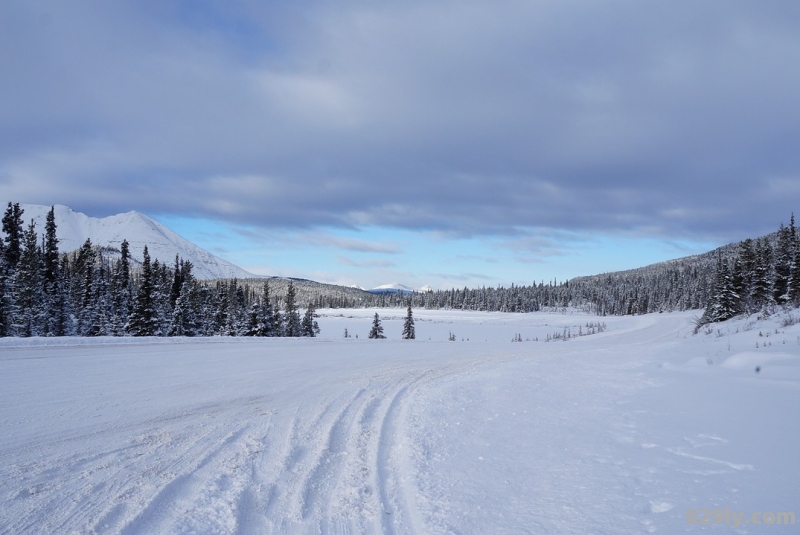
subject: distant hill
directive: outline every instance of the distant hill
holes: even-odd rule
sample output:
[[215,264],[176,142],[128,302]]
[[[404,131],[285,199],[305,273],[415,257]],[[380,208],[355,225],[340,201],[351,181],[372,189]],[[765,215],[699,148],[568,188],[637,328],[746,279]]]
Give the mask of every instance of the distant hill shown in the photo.
[[[79,249],[87,238],[95,245],[118,251],[123,240],[128,240],[131,256],[138,261],[142,261],[145,244],[151,257],[172,266],[176,255],[193,263],[193,274],[200,279],[237,278],[256,278],[259,277],[197,246],[144,214],[134,211],[103,218],[94,218],[61,205],[54,205],[60,252],[69,252]],[[31,219],[35,219],[37,232],[44,233],[46,216],[51,206],[24,204],[20,204],[24,211],[23,218],[26,226]]]

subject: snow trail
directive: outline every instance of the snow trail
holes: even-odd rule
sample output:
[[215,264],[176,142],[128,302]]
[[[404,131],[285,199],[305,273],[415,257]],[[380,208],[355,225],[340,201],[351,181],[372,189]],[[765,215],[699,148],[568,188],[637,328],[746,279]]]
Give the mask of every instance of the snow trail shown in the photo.
[[[691,337],[689,313],[601,319],[610,326],[605,332],[561,342],[510,343],[516,332],[539,336],[599,319],[580,315],[514,314],[418,313],[417,333],[443,341],[357,340],[176,340],[172,342],[101,339],[90,342],[0,340],[0,533],[174,534],[349,533],[671,533],[686,530],[686,510],[729,506],[740,511],[796,511],[792,490],[800,472],[792,446],[800,437],[800,424],[779,417],[783,407],[797,406],[800,387],[800,325],[783,331],[769,323],[776,350],[755,351],[758,330]],[[324,331],[337,332],[357,315],[368,325],[372,310],[319,318]],[[448,332],[470,333],[472,328],[493,341],[447,342]],[[736,419],[742,417],[764,421],[757,435]],[[770,533],[788,533],[787,526],[771,526]]]

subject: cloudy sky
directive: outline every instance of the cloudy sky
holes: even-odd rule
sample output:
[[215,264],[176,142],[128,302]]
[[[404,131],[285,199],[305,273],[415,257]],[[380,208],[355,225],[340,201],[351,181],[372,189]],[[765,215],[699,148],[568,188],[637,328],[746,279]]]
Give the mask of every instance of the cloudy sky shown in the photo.
[[131,210],[146,213],[202,246],[256,273],[288,275],[369,287],[391,282],[436,287],[523,284],[633,267],[689,254],[774,230],[800,203],[800,2],[789,1],[683,0],[655,3],[638,0],[418,1],[118,1],[9,0],[0,3],[0,199],[24,203],[63,204],[97,218]]

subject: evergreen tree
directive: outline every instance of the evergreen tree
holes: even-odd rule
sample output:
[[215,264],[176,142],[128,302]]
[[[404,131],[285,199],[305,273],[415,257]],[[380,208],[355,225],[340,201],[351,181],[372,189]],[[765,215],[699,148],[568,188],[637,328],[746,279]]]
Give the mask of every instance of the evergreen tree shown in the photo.
[[172,314],[172,308],[169,299],[172,281],[172,275],[171,271],[166,264],[159,262],[157,258],[152,263],[153,292],[152,295],[153,306],[155,313],[155,318],[156,330],[159,336],[167,332]]
[[712,295],[711,301],[707,307],[701,320],[702,323],[717,322],[726,320],[736,315],[739,311],[739,297],[735,292],[733,288],[733,281],[727,265],[720,257],[718,261],[717,270]]
[[55,220],[54,208],[52,205],[46,217],[44,240],[42,246],[43,279],[44,283],[43,289],[46,297],[44,334],[48,336],[63,336],[63,294],[64,288],[61,278],[57,234],[56,236],[57,227]]
[[753,240],[748,238],[739,244],[732,274],[734,287],[734,291],[740,296],[743,311],[750,312],[753,308],[753,286],[757,262],[756,255],[753,244]]
[[57,234],[57,227],[55,220],[54,207],[52,206],[46,217],[45,234],[43,248],[44,280],[45,284],[50,287],[49,294],[59,278],[59,254]]
[[87,238],[78,253],[73,272],[73,300],[76,304],[77,332],[79,336],[88,336],[97,317],[96,300],[97,294],[95,286],[95,264],[97,260],[96,250],[92,247],[91,241]]
[[2,220],[2,228],[5,235],[5,246],[4,251],[7,269],[14,271],[20,259],[22,252],[22,246],[23,222],[22,217],[24,210],[20,208],[19,203],[12,204],[10,201]]
[[155,290],[153,276],[152,267],[147,247],[148,246],[144,246],[143,260],[139,282],[139,287],[134,306],[125,329],[133,336],[156,336],[160,334],[157,313],[153,300]]
[[13,332],[10,326],[12,315],[11,305],[7,289],[7,277],[5,267],[5,257],[0,258],[0,337],[12,336]]
[[791,266],[793,259],[793,231],[781,224],[778,233],[778,237],[775,250],[774,261],[773,296],[773,300],[779,304],[785,304],[788,300],[788,286],[791,273]]
[[106,273],[107,271],[104,259],[101,257],[97,265],[97,270],[90,270],[95,273],[90,282],[91,301],[84,312],[85,315],[83,327],[85,336],[106,336],[112,334],[112,324],[111,305],[109,301],[109,297],[108,282]]
[[317,316],[314,308],[312,304],[309,304],[303,317],[301,327],[302,336],[309,337],[314,337],[319,334],[320,330],[318,323],[315,319]]
[[196,319],[194,309],[192,305],[193,289],[193,285],[189,282],[184,282],[176,300],[168,332],[168,336],[195,336],[196,332]]
[[214,333],[220,335],[227,335],[229,301],[227,287],[227,283],[223,282],[217,285],[215,298],[213,319]]
[[415,324],[412,313],[412,308],[410,303],[409,303],[403,329],[402,336],[403,339],[415,339]]
[[752,280],[751,291],[752,304],[756,310],[773,303],[772,280],[771,271],[772,261],[771,246],[765,237],[758,241],[756,256],[756,263]]
[[35,227],[35,223],[32,219],[27,229],[23,232],[22,239],[23,248],[17,265],[17,269],[13,279],[15,308],[15,317],[13,323],[14,332],[19,336],[37,336],[45,334],[44,329],[46,316],[45,311],[46,300],[43,288],[43,273],[41,251],[38,245],[38,238]]
[[272,305],[270,301],[269,288],[268,282],[264,281],[262,288],[262,295],[260,300],[253,300],[248,315],[248,328],[245,334],[248,336],[256,336],[261,337],[274,336],[273,315]]
[[120,336],[125,334],[125,327],[131,312],[131,305],[133,300],[132,285],[130,274],[130,260],[129,245],[127,241],[123,239],[120,250],[121,256],[114,264],[109,285],[110,300],[111,308],[111,331],[113,335]]
[[280,322],[280,318],[276,318],[274,309],[271,302],[269,285],[267,281],[264,281],[262,288],[262,294],[259,311],[260,313],[259,317],[260,331],[257,336],[275,336],[278,328],[276,321]]
[[295,337],[302,336],[301,322],[296,303],[296,291],[292,281],[290,280],[288,284],[287,292],[285,300],[285,307],[283,321],[284,325],[283,334],[288,337]]
[[380,318],[378,313],[376,312],[374,316],[372,326],[368,336],[369,339],[385,339],[384,331],[381,322]]
[[791,266],[789,283],[788,284],[788,299],[789,303],[795,306],[800,306],[800,247],[795,247]]

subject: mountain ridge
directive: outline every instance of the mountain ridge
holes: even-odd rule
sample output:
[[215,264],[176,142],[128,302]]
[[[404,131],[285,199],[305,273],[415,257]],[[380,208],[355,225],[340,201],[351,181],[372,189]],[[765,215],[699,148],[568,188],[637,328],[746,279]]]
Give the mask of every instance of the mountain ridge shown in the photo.
[[[171,265],[177,255],[193,264],[193,273],[197,278],[206,280],[222,278],[258,278],[262,276],[251,273],[205,250],[148,216],[136,211],[131,211],[102,218],[92,217],[63,205],[53,205],[60,252],[70,252],[76,250],[89,238],[94,245],[119,250],[123,240],[127,240],[132,258],[141,262],[142,258],[145,245],[152,259]],[[46,205],[20,204],[23,211],[23,220],[26,226],[33,218],[38,233],[44,233],[46,216],[51,207]]]

